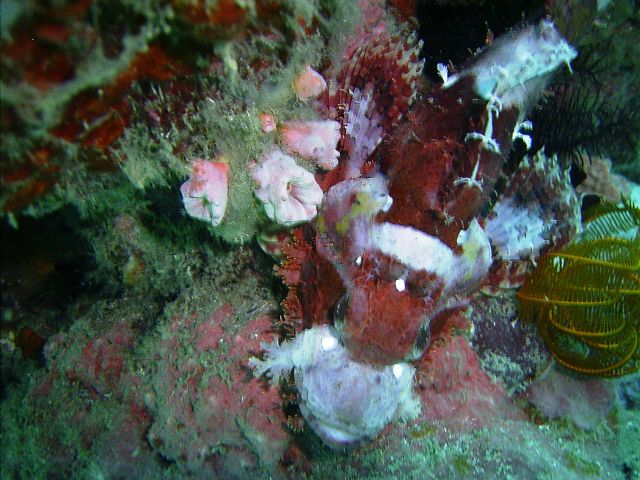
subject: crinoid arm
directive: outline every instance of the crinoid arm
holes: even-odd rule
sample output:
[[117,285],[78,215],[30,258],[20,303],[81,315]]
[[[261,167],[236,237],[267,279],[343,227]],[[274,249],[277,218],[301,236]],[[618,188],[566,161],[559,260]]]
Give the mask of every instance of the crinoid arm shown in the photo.
[[574,242],[559,252],[547,254],[540,258],[536,270],[518,293],[522,316],[537,319],[541,333],[556,360],[568,368],[588,375],[607,376],[620,376],[640,369],[640,236],[637,229],[640,224],[640,209],[626,201],[622,206],[604,204],[588,214],[585,230]]

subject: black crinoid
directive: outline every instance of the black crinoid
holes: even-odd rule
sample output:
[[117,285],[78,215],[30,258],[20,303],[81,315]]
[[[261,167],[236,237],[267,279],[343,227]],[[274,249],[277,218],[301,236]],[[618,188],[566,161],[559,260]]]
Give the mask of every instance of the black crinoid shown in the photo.
[[[640,66],[637,60],[640,56],[640,14],[628,5],[629,8],[611,8],[604,13],[589,32],[574,43],[580,55],[572,62],[573,72],[564,71],[558,75],[548,87],[543,97],[530,115],[533,126],[533,153],[544,147],[547,154],[556,154],[566,165],[571,164],[578,170],[587,167],[592,156],[605,156],[611,158],[615,170],[625,174],[635,181],[640,181]],[[634,2],[622,0],[621,4],[631,4]]]
[[[548,88],[542,99],[531,114],[533,126],[533,153],[544,147],[547,154],[557,154],[560,159],[580,167],[594,155],[613,157],[617,163],[630,163],[637,157],[640,122],[640,84],[635,87],[638,91],[630,91],[623,96],[616,92],[609,91],[612,86],[601,82],[597,69],[598,63],[589,64],[590,59],[588,55],[582,55],[574,62],[574,75],[564,74]],[[640,79],[636,78],[632,81],[638,84]]]

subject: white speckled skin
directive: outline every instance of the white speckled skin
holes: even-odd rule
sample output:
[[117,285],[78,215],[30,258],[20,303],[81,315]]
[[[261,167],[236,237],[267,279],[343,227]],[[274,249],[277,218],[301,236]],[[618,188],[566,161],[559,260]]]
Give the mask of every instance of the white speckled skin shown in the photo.
[[488,221],[486,222],[485,229],[497,251],[499,257],[506,260],[517,260],[529,258],[534,259],[538,256],[540,251],[547,243],[544,237],[545,229],[544,223],[539,214],[541,209],[534,200],[525,206],[518,206],[510,197],[499,201],[495,204]]
[[337,334],[334,328],[326,325],[307,330],[290,342],[262,346],[267,350],[267,358],[263,361],[251,359],[258,375],[270,370],[275,381],[287,370],[294,369],[295,382],[299,393],[299,405],[304,418],[317,435],[333,448],[347,447],[374,438],[395,418],[412,418],[419,412],[419,403],[412,392],[413,368],[407,364],[399,364],[378,368],[352,360],[347,350],[337,341]]

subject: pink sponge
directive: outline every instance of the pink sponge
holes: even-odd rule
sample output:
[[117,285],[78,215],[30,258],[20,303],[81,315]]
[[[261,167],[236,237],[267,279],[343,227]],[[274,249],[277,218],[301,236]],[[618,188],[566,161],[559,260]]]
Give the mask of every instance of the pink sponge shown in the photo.
[[579,427],[586,430],[594,428],[609,412],[615,403],[614,383],[607,379],[587,378],[578,376],[562,370],[559,366],[552,365],[543,372],[529,387],[527,391],[527,397],[545,416],[551,419],[562,417],[566,417]]
[[324,121],[296,122],[288,122],[284,124],[281,129],[281,133],[284,143],[289,151],[304,158],[316,160],[319,167],[325,170],[330,170],[334,168],[338,165],[338,158],[340,154],[336,149],[337,144],[340,139],[340,124],[332,120]]
[[223,162],[215,162],[199,159],[194,162],[191,177],[180,188],[185,208],[188,214],[193,217],[210,223],[215,226],[221,223],[226,209],[228,197],[228,165]]

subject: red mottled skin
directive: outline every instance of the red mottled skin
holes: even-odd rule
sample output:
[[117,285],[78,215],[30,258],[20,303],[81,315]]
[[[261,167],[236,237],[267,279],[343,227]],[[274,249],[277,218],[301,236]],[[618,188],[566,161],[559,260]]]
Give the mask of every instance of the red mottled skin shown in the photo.
[[[356,359],[376,364],[389,364],[400,361],[412,350],[420,328],[422,318],[425,314],[422,300],[408,291],[398,292],[393,281],[371,281],[361,277],[357,279],[355,294],[349,298],[349,304],[346,314],[348,318],[341,332],[345,345]],[[371,321],[371,314],[376,315],[375,322]]]
[[[511,137],[517,116],[517,111],[503,111],[494,122],[494,138],[503,150],[501,155],[482,150],[478,141],[465,142],[465,137],[469,132],[484,131],[486,123],[485,102],[478,99],[469,80],[465,79],[447,90],[437,86],[426,95],[427,101],[417,104],[391,137],[374,154],[375,159],[387,176],[390,194],[394,200],[391,210],[383,217],[387,221],[398,224],[411,226],[437,237],[450,247],[455,249],[458,233],[463,229],[486,208],[504,157],[511,148]],[[456,180],[471,176],[478,157],[480,162],[477,178],[483,188],[467,183],[455,184]]]
[[[456,241],[461,230],[468,228],[470,222],[485,213],[505,153],[511,148],[511,138],[518,112],[505,110],[494,121],[494,136],[504,154],[498,154],[482,149],[478,140],[464,142],[468,132],[483,132],[486,125],[485,103],[473,93],[472,79],[464,79],[448,90],[435,86],[405,117],[373,153],[362,168],[363,173],[377,169],[386,175],[389,192],[394,201],[388,213],[379,213],[374,220],[412,227],[439,239],[455,252],[460,252]],[[347,300],[346,320],[341,326],[343,338],[356,359],[376,364],[388,364],[412,357],[421,325],[440,314],[443,306],[441,298],[443,279],[433,277],[416,280],[416,271],[406,279],[407,291],[397,291],[393,281],[403,273],[403,269],[378,263],[376,272],[367,274],[366,262],[374,254],[366,250],[363,255],[363,267],[354,267],[349,237],[335,234],[330,243],[334,266],[311,250],[312,240],[307,240],[307,253],[294,288],[287,301],[293,305],[292,296],[297,296],[305,325],[330,322],[334,314],[334,308],[343,289],[335,268],[340,268],[349,273],[363,271],[354,284],[358,293]],[[334,225],[344,214],[345,205],[337,205],[337,210],[325,209],[322,222]],[[339,167],[324,177],[323,188],[328,188],[345,179]],[[475,182],[460,180],[470,177],[478,160],[479,166]]]
[[485,280],[479,290],[486,295],[497,296],[506,289],[517,289],[523,284],[529,271],[530,262],[522,260],[505,260],[498,262],[494,262]]

